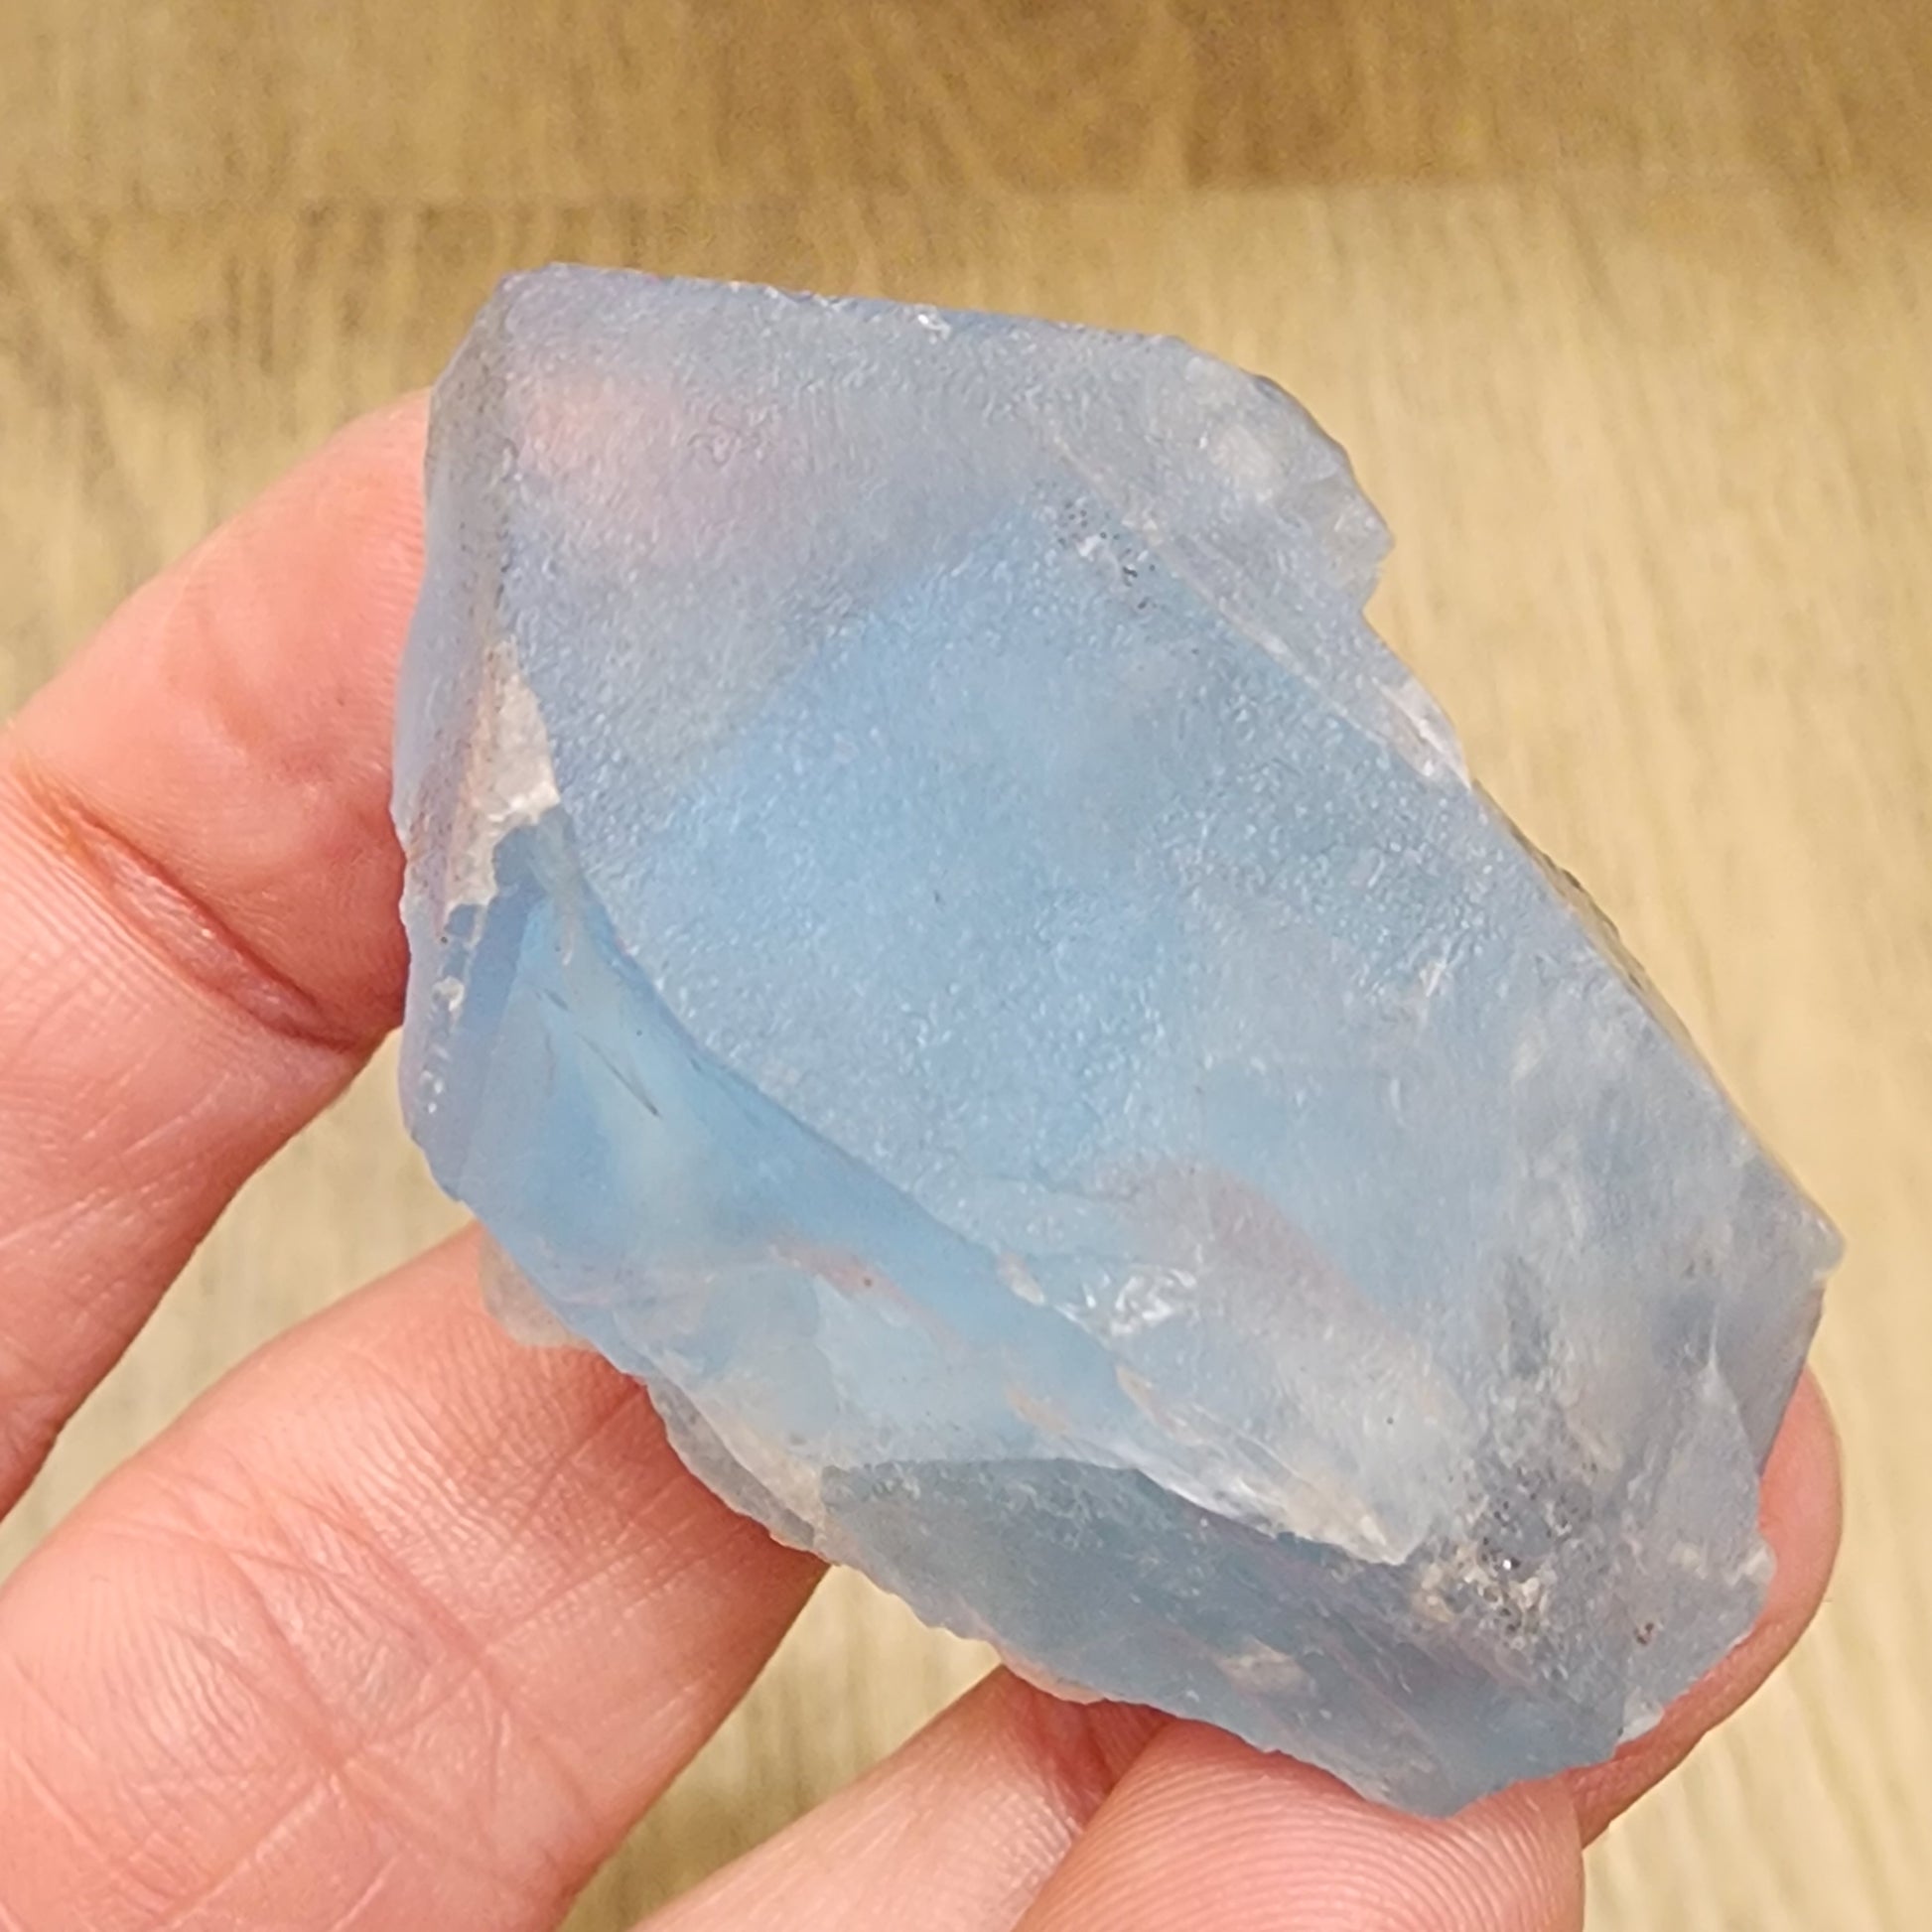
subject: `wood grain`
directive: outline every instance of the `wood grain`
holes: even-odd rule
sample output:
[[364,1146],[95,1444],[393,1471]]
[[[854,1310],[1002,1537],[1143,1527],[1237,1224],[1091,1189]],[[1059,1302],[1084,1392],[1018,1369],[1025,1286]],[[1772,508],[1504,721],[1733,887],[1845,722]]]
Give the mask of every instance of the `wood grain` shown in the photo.
[[579,203],[647,196],[745,197],[798,189],[1147,189],[1391,179],[1469,180],[1610,170],[1647,179],[1868,179],[1922,200],[1932,10],[1913,0],[279,0],[269,16],[252,0],[10,0],[0,49],[0,198],[111,209],[359,201],[387,206]]
[[[1375,610],[1392,639],[1447,702],[1485,780],[1610,908],[1760,1125],[1845,1225],[1851,1247],[1819,1349],[1852,1471],[1847,1555],[1825,1615],[1787,1674],[1594,1856],[1591,1932],[1918,1932],[1932,1882],[1932,1412],[1921,1392],[1932,1350],[1932,14],[1910,0],[1593,4],[1042,5],[474,5],[243,4],[16,0],[0,20],[0,708],[19,703],[118,597],[339,421],[435,371],[497,273],[558,255],[997,306],[1182,334],[1284,380],[1347,443],[1400,539]],[[250,1345],[449,1224],[399,1133],[382,1067],[250,1186],[0,1539],[3,1571],[107,1467]],[[821,1596],[750,1703],[579,1908],[576,1932],[612,1932],[871,1761],[982,1665],[846,1578]]]

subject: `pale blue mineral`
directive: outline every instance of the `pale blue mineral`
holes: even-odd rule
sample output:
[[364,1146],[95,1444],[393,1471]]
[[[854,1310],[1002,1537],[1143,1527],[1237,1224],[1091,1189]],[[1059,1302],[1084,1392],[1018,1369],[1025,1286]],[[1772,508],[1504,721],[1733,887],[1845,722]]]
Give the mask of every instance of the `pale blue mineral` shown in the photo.
[[1406,1807],[1442,1812],[1512,1780],[1602,1757],[1722,1655],[1751,1623],[1770,1566],[1756,1529],[1757,1473],[1801,1365],[1836,1245],[1585,901],[1472,786],[1450,728],[1362,618],[1386,539],[1339,452],[1281,389],[1173,342],[927,309],[560,268],[506,284],[438,390],[430,457],[428,570],[402,681],[396,790],[413,957],[403,1079],[409,1120],[444,1186],[471,1206],[555,1319],[649,1386],[682,1454],[727,1500],[1053,1682],[1207,1720]]

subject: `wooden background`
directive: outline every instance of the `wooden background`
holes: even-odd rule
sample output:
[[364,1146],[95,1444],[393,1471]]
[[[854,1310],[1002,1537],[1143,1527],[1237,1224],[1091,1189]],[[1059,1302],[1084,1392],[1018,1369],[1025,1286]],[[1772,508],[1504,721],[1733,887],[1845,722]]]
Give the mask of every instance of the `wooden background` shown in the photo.
[[[1932,1914],[1932,6],[1925,0],[0,0],[0,715],[25,696],[119,596],[345,417],[434,373],[498,272],[558,255],[1016,309],[1184,335],[1285,381],[1349,445],[1399,538],[1377,611],[1393,640],[1447,701],[1483,778],[1612,910],[1757,1119],[1850,1236],[1819,1358],[1843,1425],[1851,1486],[1846,1558],[1823,1620],[1779,1683],[1595,1854],[1591,1932],[1920,1932]],[[94,1478],[248,1346],[448,1224],[396,1129],[384,1067],[250,1188],[0,1539],[2,1569]],[[748,1707],[584,1902],[575,1932],[609,1932],[853,1773],[981,1667],[843,1578],[825,1591]]]

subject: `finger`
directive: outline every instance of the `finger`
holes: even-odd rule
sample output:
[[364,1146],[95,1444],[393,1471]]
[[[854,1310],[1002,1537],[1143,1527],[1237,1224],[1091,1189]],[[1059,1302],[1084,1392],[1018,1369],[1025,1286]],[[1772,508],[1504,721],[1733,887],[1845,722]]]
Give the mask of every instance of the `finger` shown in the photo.
[[1001,1670],[961,1699],[868,1775],[651,1919],[647,1932],[735,1932],[765,1925],[803,1932],[1006,1932],[1020,1917],[1148,1739],[1171,1720],[1132,1707],[1070,1704],[1044,1695]]
[[411,403],[356,427],[119,612],[91,646],[0,736],[0,1510],[19,1494],[71,1409],[113,1361],[243,1177],[343,1086],[397,1014],[405,959],[396,910],[401,866],[387,818],[389,717],[395,664],[419,574],[422,408]]
[[1125,1776],[1022,1921],[1021,1932],[1168,1932],[1177,1924],[1217,1932],[1571,1932],[1582,1925],[1581,1851],[1575,1811],[1560,1782],[1515,1787],[1446,1820],[1422,1820],[1369,1804],[1327,1775],[1289,1759],[1258,1753],[1225,1734],[1192,1725],[1175,1725],[1158,1735]]
[[[971,1932],[1012,1925],[1063,1857],[1115,1782],[1166,1719],[1119,1707],[1065,1706],[998,1673],[866,1778],[649,1922],[648,1932],[734,1932],[748,1922],[871,1932],[916,1923],[930,1932]],[[1568,1782],[1591,1833],[1670,1768],[1699,1733],[1725,1717],[1787,1650],[1817,1601],[1837,1539],[1837,1485],[1831,1438],[1815,1388],[1806,1385],[1766,1469],[1763,1528],[1777,1558],[1777,1580],[1760,1622],[1738,1650],[1675,1707],[1663,1726],[1607,1764],[1575,1774]]]
[[[1191,1923],[1229,1932],[1287,1924],[1305,1932],[1360,1927],[1559,1928],[1581,1922],[1577,1847],[1667,1773],[1705,1732],[1734,1710],[1786,1654],[1818,1606],[1839,1539],[1837,1452],[1822,1399],[1809,1377],[1798,1391],[1766,1467],[1760,1517],[1778,1566],[1764,1612],[1747,1639],[1669,1712],[1663,1724],[1604,1765],[1506,1793],[1443,1823],[1408,1819],[1366,1805],[1317,1772],[1244,1751],[1229,1740],[1188,1727],[1155,1741],[1024,1922],[1025,1932],[1089,1925],[1160,1926],[1193,1896]],[[1184,1876],[1164,1895],[1156,1880],[1170,1866]],[[1200,1882],[1187,1890],[1190,1863]]]
[[282,1932],[417,1932],[434,1924],[506,1932],[549,1926],[625,1829],[734,1704],[807,1593],[819,1568],[727,1510],[678,1464],[642,1392],[591,1354],[518,1348],[480,1311],[468,1241],[441,1250],[287,1336],[243,1367],[86,1502],[0,1593],[0,1925],[183,1932],[274,1924]]
[[1587,1843],[1685,1758],[1698,1741],[1751,1697],[1797,1642],[1821,1603],[1839,1545],[1841,1526],[1840,1468],[1837,1443],[1826,1404],[1815,1380],[1808,1373],[1799,1385],[1765,1467],[1760,1504],[1761,1527],[1777,1564],[1764,1608],[1750,1634],[1669,1710],[1654,1729],[1622,1748],[1608,1762],[1570,1774],[1568,1781]]

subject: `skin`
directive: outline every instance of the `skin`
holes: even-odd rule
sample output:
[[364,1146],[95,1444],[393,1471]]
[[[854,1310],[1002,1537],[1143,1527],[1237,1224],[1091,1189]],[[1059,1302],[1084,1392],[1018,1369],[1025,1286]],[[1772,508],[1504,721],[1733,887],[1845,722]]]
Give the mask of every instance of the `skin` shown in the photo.
[[[738,1700],[816,1583],[817,1566],[727,1511],[676,1462],[644,1394],[592,1356],[518,1348],[480,1311],[474,1241],[460,1236],[263,1349],[100,1487],[0,1589],[0,1932],[176,1932],[273,1924],[287,1932],[545,1928]],[[130,604],[0,738],[0,1509],[18,1500],[65,1422],[128,1343],[241,1181],[345,1085],[399,1016],[405,952],[396,914],[402,861],[385,814],[392,681],[420,568],[423,406],[415,400],[355,426]],[[656,1932],[921,1931],[1556,1932],[1582,1924],[1582,1848],[1754,1691],[1799,1636],[1821,1598],[1840,1531],[1836,1449],[1821,1397],[1803,1387],[1768,1464],[1761,1511],[1778,1572],[1758,1629],[1650,1733],[1605,1765],[1502,1794],[1443,1823],[1375,1809],[1320,1773],[1151,1712],[1062,1704],[999,1672],[859,1783],[651,1920]]]

